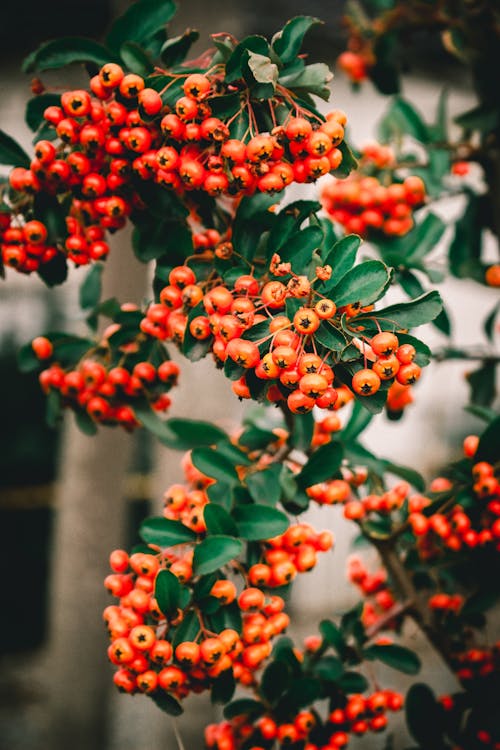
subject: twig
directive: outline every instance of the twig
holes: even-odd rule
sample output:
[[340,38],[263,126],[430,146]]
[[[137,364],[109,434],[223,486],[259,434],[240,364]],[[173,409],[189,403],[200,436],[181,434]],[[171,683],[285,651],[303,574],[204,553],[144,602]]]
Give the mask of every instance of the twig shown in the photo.
[[185,747],[182,740],[177,723],[176,719],[172,717],[172,723],[174,734],[178,747],[179,750],[185,750]]

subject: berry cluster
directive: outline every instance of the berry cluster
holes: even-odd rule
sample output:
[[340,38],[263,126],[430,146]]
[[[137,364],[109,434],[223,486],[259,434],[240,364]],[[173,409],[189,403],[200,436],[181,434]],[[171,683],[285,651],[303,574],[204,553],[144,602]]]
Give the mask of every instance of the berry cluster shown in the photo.
[[[87,415],[95,423],[112,426],[119,425],[129,431],[141,425],[134,411],[134,405],[147,405],[155,411],[164,412],[170,407],[171,401],[167,393],[176,385],[179,373],[179,366],[169,359],[166,351],[158,349],[158,343],[152,340],[152,344],[156,347],[154,355],[145,339],[144,334],[131,332],[125,341],[122,337],[122,327],[118,324],[111,324],[98,342],[75,339],[77,356],[72,352],[73,339],[64,336],[38,337],[32,341],[31,347],[38,360],[46,366],[39,375],[40,384],[45,394],[54,394],[59,398],[61,406],[70,408],[78,415]],[[114,337],[118,337],[119,344],[114,346]]]
[[[388,585],[386,569],[380,568],[374,573],[370,574],[359,556],[353,556],[348,560],[347,569],[348,580],[358,587],[364,598],[364,604],[361,618],[365,629],[375,626],[395,605],[395,599]],[[392,624],[385,622],[383,627],[388,630]],[[393,625],[397,622],[395,618]]]
[[[307,413],[315,406],[331,410],[343,405],[353,397],[345,385],[333,386],[338,355],[323,345],[321,333],[332,327],[339,331],[341,315],[353,318],[359,311],[368,309],[353,305],[337,308],[335,301],[316,291],[315,283],[331,277],[331,269],[327,266],[317,268],[315,280],[310,281],[305,275],[293,275],[290,263],[283,263],[275,253],[270,266],[271,276],[287,276],[288,280],[267,280],[269,275],[259,279],[249,274],[238,276],[231,287],[221,280],[197,281],[194,271],[188,265],[175,267],[169,275],[169,285],[161,289],[159,302],[149,306],[141,325],[142,331],[161,340],[172,339],[185,349],[190,341],[204,342],[207,351],[211,350],[218,366],[230,367],[228,374],[234,380],[233,391],[241,398],[250,398],[255,383],[267,384],[267,399],[273,402],[285,402],[292,413]],[[359,396],[370,396],[378,391],[383,381],[395,381],[404,386],[414,383],[420,377],[420,367],[413,361],[417,353],[411,344],[400,344],[397,336],[389,332],[383,332],[361,342],[353,335],[357,347],[361,352],[365,367],[355,372],[349,385]],[[372,360],[372,367],[366,367],[368,357]]]
[[[113,679],[118,688],[129,693],[139,692],[157,694],[164,691],[180,699],[192,692],[198,693],[211,688],[215,680],[224,672],[231,670],[235,679],[245,685],[254,683],[254,673],[271,653],[271,640],[288,627],[289,619],[284,610],[284,601],[280,596],[267,596],[258,588],[245,588],[238,596],[235,585],[227,579],[217,578],[204,596],[209,596],[224,610],[235,602],[241,617],[241,635],[233,628],[221,627],[214,631],[207,627],[193,588],[186,584],[181,569],[174,565],[183,558],[171,549],[157,551],[151,549],[151,553],[138,552],[130,556],[123,550],[114,550],[109,558],[113,573],[106,578],[105,586],[119,601],[118,605],[107,606],[103,614],[111,640],[108,652],[109,660],[119,668]],[[155,596],[155,582],[161,570],[169,570],[185,586],[189,603],[173,613],[163,613]]]
[[[224,92],[224,72],[216,67],[213,73],[156,74],[147,82],[136,74],[127,74],[116,63],[107,63],[90,81],[90,93],[82,89],[63,92],[60,104],[48,107],[43,114],[46,126],[53,129],[53,139],[38,140],[30,168],[17,167],[10,174],[10,213],[3,213],[0,220],[1,251],[4,264],[25,273],[31,273],[61,254],[77,265],[104,259],[109,251],[104,232],[122,228],[128,216],[146,208],[141,193],[141,183],[151,182],[181,194],[185,191],[202,190],[212,197],[249,195],[255,192],[277,193],[293,182],[311,182],[338,168],[343,158],[339,148],[344,136],[345,114],[338,110],[329,113],[325,120],[314,115],[310,119],[298,108],[295,115],[287,114],[282,124],[276,121],[283,99],[277,96],[269,102],[275,124],[271,132],[259,132],[254,116],[243,138],[231,138],[231,124],[235,117],[222,119],[212,114]],[[45,221],[36,194],[52,198],[51,209],[61,218],[63,225],[56,228],[53,221]],[[172,84],[180,90],[174,101],[169,95]],[[250,106],[242,92],[241,111]]]
[[238,750],[242,747],[247,747],[253,750],[261,750],[272,743],[284,748],[300,743],[304,750],[334,750],[348,746],[350,734],[361,736],[371,732],[380,732],[386,728],[388,721],[386,711],[399,711],[403,705],[403,699],[401,695],[390,690],[379,690],[366,697],[360,694],[354,694],[343,699],[342,706],[332,710],[324,723],[315,711],[307,710],[299,711],[286,722],[278,721],[267,713],[252,723],[246,716],[210,725],[205,730],[205,747],[217,750]]
[[347,233],[355,233],[363,237],[376,238],[378,233],[388,236],[401,236],[407,234],[413,226],[413,210],[425,202],[426,190],[421,177],[410,175],[401,180],[394,180],[394,171],[397,167],[392,151],[388,147],[377,144],[371,144],[363,148],[358,171],[345,180],[332,179],[324,182],[321,192],[321,200],[324,208],[332,219],[343,227]]

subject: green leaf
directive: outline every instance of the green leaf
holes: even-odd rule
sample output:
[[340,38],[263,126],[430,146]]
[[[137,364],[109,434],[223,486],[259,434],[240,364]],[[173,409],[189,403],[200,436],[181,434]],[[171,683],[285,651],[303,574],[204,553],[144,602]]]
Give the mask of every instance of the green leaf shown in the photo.
[[353,151],[345,139],[338,145],[338,149],[342,152],[342,160],[338,168],[330,171],[330,174],[342,179],[348,176],[354,170],[358,168],[358,163]]
[[135,73],[143,77],[149,75],[154,69],[154,63],[150,55],[138,44],[132,41],[125,41],[120,48],[120,56],[129,72]]
[[449,246],[449,264],[451,273],[458,278],[472,278],[480,282],[484,281],[484,271],[480,261],[482,242],[481,224],[479,218],[479,202],[477,196],[469,195],[469,200],[462,216],[455,224],[455,234]]
[[203,514],[208,534],[213,535],[221,535],[238,536],[238,530],[234,521],[227,511],[222,506],[212,502],[210,502],[204,507]]
[[321,658],[314,666],[314,673],[322,679],[334,682],[340,678],[344,671],[341,660],[331,655],[328,655]]
[[283,711],[287,709],[291,712],[295,712],[301,708],[310,705],[320,697],[321,691],[321,685],[318,679],[307,677],[298,677],[292,681],[289,689],[285,692],[280,701],[278,709]]
[[420,492],[424,492],[426,485],[425,481],[421,474],[415,470],[409,467],[396,464],[386,460],[384,460],[385,471],[396,475],[408,482]]
[[[189,450],[197,447],[213,445],[227,439],[227,434],[219,427],[211,423],[199,420],[195,420],[184,418],[172,418],[163,422],[165,430],[164,435],[169,435],[169,446],[178,450]],[[168,444],[163,439],[164,444]]]
[[414,652],[407,648],[396,644],[386,645],[377,645],[375,644],[364,649],[363,654],[365,658],[378,660],[389,666],[406,674],[415,675],[420,671],[421,666],[421,662],[418,656]]
[[322,23],[318,18],[307,16],[297,16],[286,23],[282,30],[276,33],[272,40],[272,47],[281,60],[285,65],[294,62],[302,46],[304,37],[308,30],[313,26]]
[[470,397],[471,403],[482,406],[488,406],[492,404],[496,395],[496,367],[497,363],[494,361],[485,361],[483,364],[473,371],[467,373],[466,378],[471,390]]
[[[387,95],[398,94],[400,89],[398,70],[397,66],[399,53],[398,44],[398,38],[397,34],[388,32],[375,37],[374,48],[375,65],[369,69],[369,77],[380,93]],[[389,9],[384,6],[383,10]]]
[[423,683],[418,683],[411,686],[406,696],[405,705],[406,722],[409,730],[414,739],[424,747],[430,748],[441,745],[443,730],[443,713],[431,689]]
[[91,436],[97,434],[97,425],[87,413],[83,411],[74,411],[75,422],[79,430],[84,434]]
[[142,223],[134,227],[132,239],[134,252],[139,261],[144,263],[160,258],[168,253],[172,266],[183,261],[193,251],[192,236],[187,226],[181,221],[163,219],[165,220]]
[[214,703],[227,704],[231,699],[234,693],[236,685],[232,668],[231,667],[221,673],[214,681],[211,691],[211,702]]
[[481,436],[477,450],[474,459],[475,462],[486,461],[490,463],[494,463],[498,460],[500,453],[500,416],[491,422]]
[[346,647],[346,642],[341,631],[335,623],[329,620],[322,620],[319,625],[319,630],[325,644],[335,649],[340,656],[342,656]]
[[361,238],[357,235],[352,234],[344,237],[340,240],[336,242],[324,260],[324,264],[332,266],[332,275],[330,280],[322,284],[321,289],[328,290],[335,286],[355,264],[357,252],[361,244]]
[[298,200],[285,206],[275,215],[274,224],[270,232],[267,245],[270,253],[279,252],[286,244],[291,236],[298,230],[305,219],[315,212],[320,210],[321,204],[316,201]]
[[483,133],[487,133],[498,128],[500,121],[500,116],[497,105],[489,104],[481,104],[455,117],[454,122],[465,130],[473,131],[477,130]]
[[224,456],[220,454],[217,450],[206,447],[200,447],[193,450],[191,456],[191,460],[195,467],[205,475],[216,480],[232,485],[237,484],[239,480],[234,464]]
[[347,305],[356,302],[366,305],[373,303],[383,295],[391,281],[391,272],[385,264],[377,260],[369,260],[358,265],[348,271],[333,289],[329,292],[330,297],[335,301],[338,307]]
[[297,274],[305,273],[310,265],[313,257],[313,252],[320,247],[323,239],[323,232],[321,228],[317,226],[309,226],[292,234],[280,251],[280,256],[283,261],[291,261],[293,272]]
[[31,341],[24,345],[18,350],[17,357],[17,364],[20,371],[26,373],[34,371],[41,367],[41,362],[36,356],[32,347]]
[[100,300],[102,287],[102,274],[104,267],[102,263],[94,263],[88,272],[79,290],[79,301],[81,309],[91,309],[96,307]]
[[44,93],[33,97],[27,103],[25,113],[25,121],[32,131],[36,131],[41,124],[46,122],[44,119],[43,114],[46,108],[50,106],[60,106],[61,98],[60,94],[48,93]]
[[252,257],[255,253],[255,248],[262,234],[271,227],[274,220],[274,214],[268,210],[276,201],[276,196],[263,193],[258,193],[253,196],[245,196],[240,203],[234,220],[233,227],[232,241],[236,251],[246,258]]
[[336,442],[331,442],[319,447],[310,457],[308,461],[296,477],[297,484],[303,489],[324,481],[333,477],[339,469],[343,458],[343,449],[340,443]]
[[494,338],[495,332],[495,321],[498,314],[500,310],[500,301],[493,309],[484,321],[483,325],[483,329],[487,338],[492,343]]
[[440,295],[435,289],[407,303],[400,303],[386,307],[368,315],[361,314],[356,317],[356,323],[363,323],[375,315],[382,329],[386,330],[403,329],[410,329],[431,322],[440,312],[442,308],[442,301]]
[[275,506],[281,498],[282,490],[280,482],[281,466],[279,463],[275,463],[265,469],[248,474],[246,478],[246,484],[253,500],[258,503],[270,506]]
[[400,97],[395,97],[392,102],[385,116],[379,126],[382,138],[386,142],[388,132],[393,134],[398,132],[404,135],[409,135],[418,141],[425,144],[430,141],[430,134],[427,126],[418,112],[412,104]]
[[167,714],[174,717],[180,716],[184,710],[181,705],[170,693],[158,692],[151,693],[150,696],[155,704],[163,711]]
[[200,35],[197,30],[188,29],[181,35],[167,40],[163,45],[160,52],[160,56],[162,61],[167,68],[173,67],[183,62],[193,43],[197,41]]
[[308,413],[303,415],[294,415],[293,426],[293,430],[291,436],[291,441],[294,447],[300,450],[306,451],[310,448],[314,427],[314,419],[312,413]]
[[267,41],[263,36],[257,35],[253,35],[245,38],[236,46],[226,62],[225,77],[226,82],[230,83],[243,77],[244,65],[247,62],[249,53],[254,53],[264,56],[269,57],[269,46]]
[[153,36],[165,26],[172,18],[176,11],[176,4],[171,0],[136,0],[114,23],[107,37],[107,44],[117,53],[124,42],[130,41],[142,44],[147,47]]
[[271,443],[276,442],[277,436],[270,430],[261,428],[251,423],[238,438],[238,443],[252,451],[265,448]]
[[168,570],[160,570],[156,576],[154,590],[154,596],[162,613],[168,617],[176,613],[179,607],[180,599],[181,585],[178,578]]
[[351,415],[347,424],[342,430],[341,436],[344,441],[348,442],[356,438],[360,433],[364,431],[372,419],[372,415],[368,412],[363,407],[359,402],[355,402],[353,408]]
[[5,165],[19,167],[29,168],[31,161],[29,157],[21,146],[10,136],[0,129],[0,164]]
[[327,102],[330,96],[330,89],[328,85],[332,79],[333,75],[328,66],[323,63],[315,63],[306,66],[300,70],[280,76],[279,81],[281,85],[293,90],[297,90],[301,93],[312,94],[318,96]]
[[313,337],[323,346],[331,351],[342,352],[346,347],[348,343],[344,333],[329,321],[322,321],[319,327]]
[[190,610],[185,614],[184,618],[180,624],[176,629],[172,642],[174,648],[181,643],[187,641],[194,641],[200,632],[200,624],[196,613],[194,610]]
[[338,687],[347,694],[356,693],[362,693],[369,688],[367,679],[362,674],[352,671],[344,673],[338,680],[337,683]]
[[240,540],[229,536],[221,535],[214,535],[205,538],[202,542],[195,547],[193,559],[193,567],[196,575],[204,575],[214,572],[230,562],[243,552],[243,544]]
[[229,720],[241,716],[245,716],[252,719],[259,717],[265,712],[265,708],[262,703],[256,700],[243,698],[234,701],[225,706],[223,713],[225,718]]
[[197,536],[195,532],[180,521],[173,520],[160,517],[151,517],[144,520],[141,525],[139,531],[139,535],[144,542],[162,547],[168,547],[180,544],[192,542],[196,540]]
[[272,84],[271,85],[274,92],[278,77],[278,69],[276,64],[272,63],[270,57],[254,52],[249,52],[247,63],[253,78],[258,83]]
[[273,706],[283,694],[289,685],[290,679],[290,671],[285,662],[279,661],[271,661],[265,669],[262,675],[260,686],[260,692],[267,702]]
[[416,225],[415,229],[409,233],[411,236],[411,247],[402,262],[406,265],[411,265],[420,261],[433,250],[443,236],[447,225],[435,214],[429,212],[422,222]]
[[99,66],[116,59],[105,46],[91,39],[80,37],[63,37],[43,43],[24,60],[22,67],[23,73],[33,73],[37,71],[60,68],[75,63],[93,63]]
[[289,524],[287,516],[282,512],[276,509],[263,504],[256,504],[252,505],[242,505],[236,506],[233,510],[232,515],[237,525],[239,536],[244,539],[251,541],[255,541],[269,539],[282,534],[288,528]]

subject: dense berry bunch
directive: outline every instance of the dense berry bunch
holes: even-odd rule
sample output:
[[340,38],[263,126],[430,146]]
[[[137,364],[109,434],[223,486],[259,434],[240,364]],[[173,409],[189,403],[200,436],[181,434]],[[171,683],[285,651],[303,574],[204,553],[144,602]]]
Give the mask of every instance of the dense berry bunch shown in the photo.
[[389,332],[383,332],[362,340],[352,333],[353,362],[361,360],[366,366],[354,372],[348,383],[335,383],[335,367],[339,360],[339,352],[329,350],[328,337],[335,332],[344,339],[347,348],[346,328],[341,326],[343,315],[348,319],[373,308],[354,304],[338,308],[335,301],[319,291],[321,282],[330,278],[332,269],[326,266],[316,268],[316,278],[311,281],[304,275],[294,275],[290,263],[283,263],[276,253],[270,264],[269,273],[261,278],[248,274],[238,276],[232,284],[213,278],[199,282],[190,266],[178,266],[170,272],[169,285],[161,290],[158,303],[150,305],[140,326],[143,331],[162,340],[173,339],[185,350],[192,342],[201,342],[234,382],[233,391],[241,398],[250,398],[257,388],[265,388],[268,400],[275,402],[286,402],[289,410],[295,413],[306,413],[316,406],[323,409],[337,409],[352,398],[349,388],[361,397],[375,394],[383,384],[397,382],[403,386],[411,385],[420,377],[420,367],[414,361],[417,352],[411,344],[399,344],[398,336]]
[[[52,105],[45,110],[44,117],[50,136],[35,143],[35,154],[29,168],[17,167],[10,174],[9,213],[2,213],[0,224],[2,258],[4,264],[25,273],[34,272],[60,254],[78,266],[106,258],[109,250],[104,233],[123,227],[127,217],[146,209],[141,184],[152,183],[182,193],[199,189],[214,197],[225,195],[239,197],[256,192],[277,193],[293,182],[311,182],[339,167],[343,157],[339,148],[344,136],[345,114],[337,110],[329,113],[325,119],[296,110],[295,116],[288,112],[280,125],[277,119],[286,89],[269,102],[275,126],[271,132],[259,130],[249,102],[241,91],[241,111],[248,107],[250,120],[248,131],[240,137],[232,137],[231,124],[235,117],[221,119],[211,112],[217,110],[220,97],[226,95],[223,66],[206,73],[158,74],[147,80],[135,74],[126,74],[118,64],[108,63],[90,80],[90,90],[72,90],[62,93],[60,105]],[[49,207],[52,219],[45,218]],[[172,98],[172,85],[178,93]]]
[[278,721],[271,715],[264,715],[253,722],[245,717],[210,725],[205,730],[205,747],[217,750],[237,750],[244,746],[256,750],[279,747],[284,748],[297,745],[307,750],[337,750],[348,745],[351,734],[361,736],[371,732],[379,732],[384,730],[388,724],[387,711],[399,711],[403,705],[403,699],[401,695],[390,690],[378,690],[367,697],[357,693],[339,698],[339,707],[332,710],[324,722],[315,710],[304,710],[298,711],[286,721]]
[[[166,351],[153,339],[147,341],[144,334],[115,323],[109,326],[97,342],[59,334],[35,338],[31,345],[34,354],[40,362],[46,365],[39,377],[42,389],[48,395],[52,394],[62,406],[72,409],[78,417],[88,416],[95,423],[114,426],[119,425],[130,431],[141,424],[133,408],[148,406],[157,412],[165,412],[171,403],[168,393],[177,382],[179,366],[169,359]],[[126,318],[138,313],[130,308],[122,313]]]
[[355,233],[361,236],[376,239],[379,233],[388,236],[402,236],[409,232],[414,225],[413,210],[424,203],[426,195],[424,183],[421,178],[413,175],[400,179],[394,180],[394,171],[397,167],[393,153],[389,148],[375,143],[365,147],[362,152],[358,171],[345,180],[332,179],[324,182],[321,192],[321,198],[324,208],[334,221],[342,226],[347,233]]

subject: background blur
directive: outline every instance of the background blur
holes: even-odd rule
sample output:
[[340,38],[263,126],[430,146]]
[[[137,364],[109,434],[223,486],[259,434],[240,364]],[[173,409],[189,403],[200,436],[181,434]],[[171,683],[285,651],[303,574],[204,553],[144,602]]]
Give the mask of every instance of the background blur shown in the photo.
[[[141,518],[159,506],[164,488],[180,478],[178,455],[152,442],[144,433],[132,438],[103,428],[94,439],[80,434],[69,420],[58,432],[44,426],[44,404],[35,377],[17,373],[14,353],[21,344],[46,330],[82,326],[76,298],[85,269],[78,270],[63,288],[49,293],[38,279],[25,279],[12,272],[0,288],[0,364],[2,432],[0,459],[0,519],[3,545],[0,552],[3,575],[0,621],[0,750],[128,750],[170,748],[175,746],[170,720],[144,698],[117,696],[105,657],[106,635],[99,613],[109,600],[100,583],[106,574],[109,550],[134,543],[133,530]],[[468,399],[463,362],[453,362],[429,367],[402,422],[392,423],[380,416],[364,436],[368,448],[398,463],[407,463],[430,477],[443,463],[458,455],[462,437],[482,427],[461,409]],[[124,3],[110,0],[25,0],[3,4],[0,31],[0,77],[1,127],[30,149],[31,134],[24,122],[24,104],[30,97],[29,81],[19,71],[23,56],[43,40],[63,35],[86,35],[98,38]],[[344,47],[340,19],[344,2],[242,0],[238,2],[183,0],[171,27],[173,36],[188,27],[201,31],[198,53],[209,46],[209,32],[228,31],[239,37],[252,33],[272,34],[291,16],[305,13],[323,18],[326,24],[311,32],[306,45],[313,61],[324,60],[332,64]],[[356,601],[356,593],[345,583],[344,566],[352,532],[332,507],[308,513],[314,526],[335,529],[337,548],[296,584],[292,603],[293,635],[305,635],[314,620],[340,611]],[[463,71],[445,58],[438,43],[422,35],[407,61],[408,73],[403,93],[425,114],[433,113],[439,90],[449,87],[451,113],[473,105]],[[217,420],[225,429],[236,425],[242,409],[225,380],[207,363],[182,363],[181,385],[174,393],[171,414]],[[440,288],[452,317],[456,340],[465,345],[482,342],[480,323],[498,293],[465,281],[447,280]],[[341,74],[332,81],[333,105],[348,112],[350,140],[358,146],[373,138],[376,123],[387,102],[368,84],[355,96]],[[116,239],[107,266],[104,295],[138,301],[147,294],[147,271],[135,262],[127,248],[126,231]],[[207,699],[195,698],[178,722],[187,749],[202,750],[202,727],[216,716]],[[438,660],[409,627],[406,637],[422,655],[427,680],[441,692],[453,686]],[[79,70],[42,76],[47,83],[84,81]],[[409,680],[389,670],[383,685],[404,688]],[[432,347],[444,342],[434,328],[421,333]],[[451,202],[442,207],[443,219],[455,212],[458,207]],[[370,748],[384,747],[385,738],[371,739]],[[395,748],[404,747],[404,730],[400,728]]]

